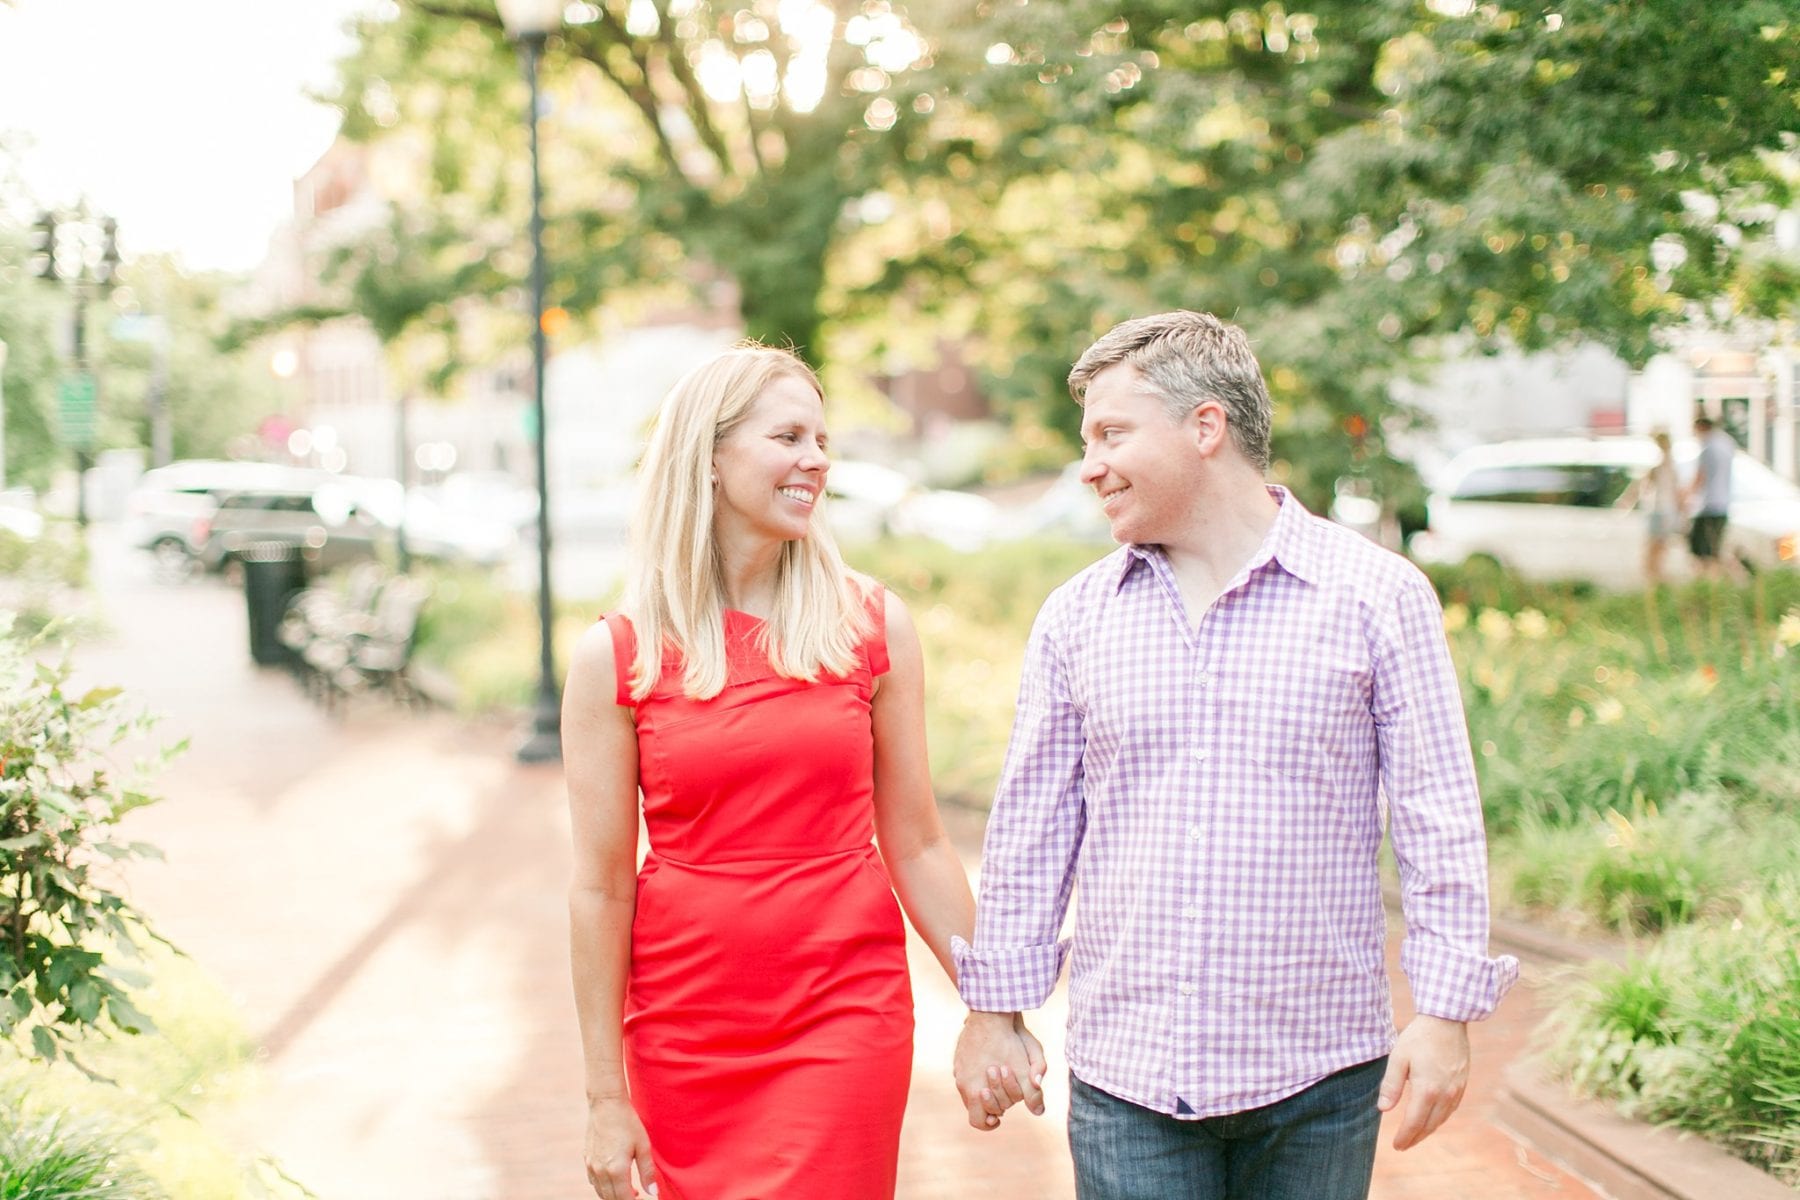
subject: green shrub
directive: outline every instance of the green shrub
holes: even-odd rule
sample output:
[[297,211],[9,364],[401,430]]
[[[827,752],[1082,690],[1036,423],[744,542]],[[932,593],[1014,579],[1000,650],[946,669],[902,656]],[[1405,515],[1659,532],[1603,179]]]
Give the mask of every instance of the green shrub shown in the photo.
[[1800,1183],[1800,891],[1790,884],[1766,898],[1749,897],[1739,917],[1676,929],[1657,940],[1645,954],[1625,965],[1591,969],[1557,1012],[1553,1060],[1583,1091],[1615,1102],[1628,1115],[1655,1122],[1669,1122],[1708,1137],[1791,1184]]
[[10,609],[15,615],[15,625],[25,633],[37,633],[69,613],[67,593],[86,586],[89,556],[79,530],[68,522],[51,522],[40,537],[29,541],[7,530],[0,530],[0,609]]
[[36,1054],[52,1059],[82,1031],[111,1029],[137,1033],[146,1023],[126,994],[137,980],[119,961],[135,957],[148,926],[113,884],[107,864],[157,855],[153,847],[119,839],[114,830],[126,813],[155,801],[135,778],[116,775],[110,755],[126,738],[149,731],[151,719],[129,710],[118,689],[95,689],[79,695],[68,694],[69,661],[43,662],[41,642],[12,636],[10,614],[0,614],[0,1039],[28,1032]]
[[1548,924],[1573,928],[1596,927],[1623,934],[1650,934],[1709,914],[1731,914],[1744,896],[1764,889],[1769,881],[1800,869],[1800,819],[1759,809],[1741,809],[1718,794],[1683,797],[1663,809],[1638,798],[1629,816],[1612,809],[1559,825],[1532,816],[1497,843],[1493,875],[1495,892],[1502,906]]

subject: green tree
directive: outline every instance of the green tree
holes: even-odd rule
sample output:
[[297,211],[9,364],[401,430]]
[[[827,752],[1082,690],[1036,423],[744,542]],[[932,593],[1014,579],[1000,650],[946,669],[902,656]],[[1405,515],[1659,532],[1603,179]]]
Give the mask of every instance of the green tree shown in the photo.
[[[1069,435],[1076,416],[1059,383],[1071,358],[1098,332],[1124,316],[1176,305],[1217,310],[1252,329],[1281,409],[1276,448],[1309,501],[1345,472],[1402,478],[1383,441],[1398,423],[1390,387],[1447,346],[1542,348],[1584,337],[1641,363],[1665,328],[1722,297],[1749,310],[1791,304],[1793,270],[1746,260],[1793,189],[1781,159],[1799,122],[1788,78],[1800,33],[1785,0],[1756,0],[1697,12],[1682,0],[1570,0],[1553,10],[1458,0],[1319,0],[1304,11],[1199,0],[1044,0],[1031,4],[625,4],[576,5],[586,19],[552,37],[545,78],[557,102],[546,129],[553,300],[581,310],[628,287],[673,287],[712,267],[736,280],[750,332],[822,353],[826,311],[865,356],[953,337],[973,346],[991,392],[1016,419]],[[483,0],[404,0],[390,18],[367,21],[337,89],[351,135],[419,147],[431,184],[421,203],[467,229],[521,213],[521,85],[492,7]]]
[[[895,162],[925,163],[934,157],[930,102],[913,82],[931,58],[929,44],[900,8],[851,4],[613,3],[573,6],[578,19],[551,37],[542,73],[552,103],[545,125],[547,247],[555,270],[549,301],[581,312],[621,290],[692,288],[722,271],[736,286],[751,335],[820,353],[821,291],[847,203],[864,195]],[[402,0],[390,15],[362,21],[357,51],[342,64],[335,99],[345,110],[348,137],[424,146],[425,206],[440,209],[467,232],[498,216],[518,222],[523,209],[522,82],[495,8],[482,0]]]
[[964,61],[983,45],[989,70],[933,82],[939,114],[966,129],[967,186],[948,193],[938,178],[889,177],[902,210],[941,212],[935,228],[891,236],[844,281],[845,297],[898,294],[920,314],[985,337],[992,390],[1032,418],[1068,431],[1076,415],[1062,398],[1061,372],[1092,335],[1122,317],[1173,305],[1210,309],[1243,322],[1254,335],[1282,412],[1276,443],[1312,500],[1340,473],[1388,467],[1381,440],[1391,384],[1455,336],[1479,347],[1535,349],[1585,337],[1641,363],[1664,328],[1722,294],[1765,305],[1780,298],[1781,272],[1742,276],[1743,246],[1755,243],[1793,191],[1779,159],[1800,123],[1790,81],[1800,30],[1787,3],[1745,3],[1699,11],[1679,0],[1573,0],[1552,10],[1476,3],[1324,0],[1305,6],[1055,0],[1027,5],[980,4],[942,37],[967,43],[945,60]]
[[40,490],[48,486],[60,452],[56,443],[55,412],[58,330],[67,326],[59,307],[60,295],[27,269],[27,238],[25,229],[0,221],[0,338],[8,347],[0,393],[4,409],[5,477],[8,485],[27,485]]
[[[267,416],[280,410],[281,394],[266,357],[255,349],[221,345],[221,336],[233,324],[228,299],[239,281],[218,273],[189,273],[165,256],[146,256],[127,263],[124,285],[101,307],[96,323],[97,365],[102,391],[101,445],[108,447],[142,447],[151,445],[150,389],[161,386],[170,424],[172,454],[175,459],[225,457]],[[141,334],[127,328],[131,317],[150,318]]]

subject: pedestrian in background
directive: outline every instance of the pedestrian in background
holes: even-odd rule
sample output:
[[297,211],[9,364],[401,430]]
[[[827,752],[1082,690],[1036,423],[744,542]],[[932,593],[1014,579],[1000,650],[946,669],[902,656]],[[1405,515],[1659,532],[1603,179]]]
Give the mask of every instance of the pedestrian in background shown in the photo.
[[[962,866],[942,827],[927,774],[921,648],[909,613],[891,592],[846,568],[820,515],[829,464],[821,384],[795,355],[753,345],[734,349],[689,373],[664,400],[641,468],[624,601],[576,646],[564,698],[563,736],[575,855],[571,903],[573,972],[589,1103],[586,1170],[600,1200],[630,1200],[633,1167],[645,1192],[665,1200],[829,1200],[892,1197],[912,1056],[913,1018],[900,904],[948,972],[951,936],[970,933],[974,904]],[[638,869],[639,790],[650,850]]]
[[1663,571],[1668,545],[1683,532],[1683,510],[1682,491],[1673,457],[1671,439],[1667,431],[1657,430],[1651,435],[1659,453],[1658,461],[1638,484],[1636,501],[1647,508],[1647,536],[1645,552],[1645,572],[1647,583],[1653,587],[1663,583]]
[[[1518,975],[1516,960],[1487,956],[1488,902],[1483,822],[1461,701],[1435,592],[1415,566],[1360,535],[1309,514],[1286,489],[1265,484],[1272,405],[1244,332],[1207,314],[1180,311],[1124,322],[1092,345],[1068,377],[1083,412],[1084,481],[1097,490],[1120,548],[1052,593],[1032,629],[1009,752],[987,830],[975,940],[955,946],[962,994],[972,1011],[958,1045],[956,1075],[972,1123],[982,1128],[985,1067],[1010,1055],[1018,1011],[1043,1004],[1069,958],[1069,1132],[1079,1200],[1362,1200],[1370,1185],[1381,1111],[1400,1111],[1394,1145],[1404,1150],[1430,1135],[1460,1104],[1470,1065],[1466,1022],[1490,1015]],[[1376,857],[1386,827],[1391,831],[1407,932],[1400,955],[1417,1014],[1395,1038],[1384,958],[1386,918]],[[1072,939],[1059,940],[1072,893],[1078,893]]]
[[1699,498],[1689,529],[1689,549],[1702,578],[1716,579],[1737,573],[1736,565],[1727,559],[1724,546],[1732,487],[1732,468],[1737,446],[1734,440],[1708,416],[1701,414],[1694,419],[1693,429],[1701,444],[1695,477],[1688,486],[1684,498],[1692,506],[1696,494]]

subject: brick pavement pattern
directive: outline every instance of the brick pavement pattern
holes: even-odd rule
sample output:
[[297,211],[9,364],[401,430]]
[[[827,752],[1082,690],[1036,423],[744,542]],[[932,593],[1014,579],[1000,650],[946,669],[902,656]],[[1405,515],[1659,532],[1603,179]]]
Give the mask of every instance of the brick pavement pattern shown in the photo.
[[[162,779],[166,802],[134,816],[130,835],[161,845],[168,861],[133,868],[134,898],[236,999],[261,1046],[260,1085],[242,1124],[247,1144],[270,1153],[323,1200],[581,1200],[582,1083],[568,980],[564,886],[570,849],[560,771],[512,762],[515,727],[464,723],[442,714],[415,718],[369,703],[336,720],[311,707],[284,676],[249,664],[241,594],[217,583],[154,584],[146,562],[108,543],[96,537],[95,572],[109,635],[83,645],[76,663],[82,682],[122,684],[166,716],[164,737],[190,737],[193,749]],[[1060,1051],[1061,991],[1033,1022],[1051,1052],[1051,1111],[1041,1120],[1017,1111],[993,1134],[968,1129],[948,1076],[961,1009],[953,991],[916,938],[913,953],[918,1030],[915,1075],[901,1149],[900,1200],[1071,1200]],[[1597,1195],[1491,1123],[1500,1066],[1521,1054],[1540,1015],[1537,970],[1475,1034],[1475,1085],[1452,1123],[1413,1152],[1380,1154],[1374,1195],[1382,1200],[1506,1200]],[[971,870],[978,866],[981,814],[950,808],[945,816]]]

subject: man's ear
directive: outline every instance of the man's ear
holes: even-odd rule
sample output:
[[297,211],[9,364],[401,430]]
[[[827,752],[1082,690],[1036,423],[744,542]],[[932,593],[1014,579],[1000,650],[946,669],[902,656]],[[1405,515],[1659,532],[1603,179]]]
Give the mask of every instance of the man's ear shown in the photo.
[[1218,401],[1204,400],[1191,410],[1184,422],[1184,430],[1203,457],[1211,457],[1231,442],[1226,410]]

